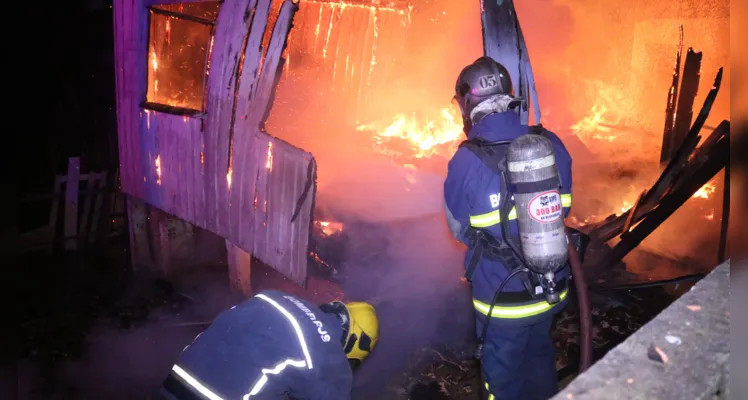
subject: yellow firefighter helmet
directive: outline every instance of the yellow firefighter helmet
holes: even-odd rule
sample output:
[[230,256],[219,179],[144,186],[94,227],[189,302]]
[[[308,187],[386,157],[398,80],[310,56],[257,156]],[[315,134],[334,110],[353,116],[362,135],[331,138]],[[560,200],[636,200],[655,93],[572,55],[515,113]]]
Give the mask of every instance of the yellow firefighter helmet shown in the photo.
[[344,345],[344,350],[349,360],[357,360],[359,363],[369,355],[378,341],[379,333],[378,318],[374,306],[368,303],[362,302],[350,302],[344,305],[350,319],[348,332]]

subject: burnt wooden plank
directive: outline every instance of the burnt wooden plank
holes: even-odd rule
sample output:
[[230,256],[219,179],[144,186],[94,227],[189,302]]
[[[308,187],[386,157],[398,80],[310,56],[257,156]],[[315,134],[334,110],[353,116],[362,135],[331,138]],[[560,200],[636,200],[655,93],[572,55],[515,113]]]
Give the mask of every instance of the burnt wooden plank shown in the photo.
[[700,79],[700,75],[702,56],[702,52],[695,52],[692,48],[688,48],[686,55],[683,69],[683,73],[674,124],[672,138],[672,149],[675,150],[682,144],[688,134],[693,118],[693,107],[698,90]]
[[487,0],[481,0],[481,11],[484,54],[492,58],[506,67],[510,74],[516,95],[526,100],[525,104],[520,111],[521,122],[526,125],[529,121],[529,104],[531,100],[535,121],[541,121],[540,107],[534,88],[535,86],[528,52],[512,0],[497,1]]
[[204,189],[206,194],[204,212],[208,229],[224,237],[229,237],[228,188],[226,176],[228,172],[229,137],[232,126],[236,89],[243,47],[255,1],[251,0],[236,0],[223,2],[216,23],[216,30],[211,59],[211,70],[208,79],[207,102],[207,118],[205,130],[205,149],[204,154],[205,170]]
[[272,107],[272,102],[281,72],[282,60],[282,54],[287,42],[288,34],[292,26],[293,18],[299,6],[290,0],[286,0],[282,4],[279,15],[273,28],[273,32],[262,66],[261,75],[254,89],[252,109],[250,111],[249,118],[252,122],[257,121],[258,127],[263,128],[265,122]]
[[251,241],[252,230],[245,229],[245,224],[253,227],[252,216],[254,211],[253,204],[257,175],[252,165],[262,161],[252,157],[253,151],[253,146],[256,142],[254,135],[258,128],[256,123],[247,119],[252,105],[253,96],[263,56],[262,41],[266,29],[269,10],[272,0],[255,1],[255,11],[253,15],[247,40],[236,99],[235,115],[232,128],[233,177],[238,185],[237,190],[232,190],[229,195],[231,202],[231,219],[234,223],[232,230],[232,235],[235,239],[235,244],[242,245]]
[[676,57],[671,86],[668,91],[666,110],[665,124],[663,134],[663,139],[661,149],[660,164],[667,164],[676,150],[673,146],[673,131],[675,119],[676,106],[678,95],[680,79],[680,69],[682,56],[683,40],[683,26],[681,25],[679,29],[680,35],[678,49],[676,53]]
[[[699,133],[709,114],[720,88],[723,70],[719,69],[712,88],[706,98],[701,110],[682,145],[678,149],[656,182],[644,195],[640,202],[642,206],[635,209],[635,215],[631,220],[634,225],[648,214],[657,204],[662,197],[680,177],[688,161],[700,139]],[[632,210],[628,210],[620,216],[611,216],[607,219],[590,227],[594,233],[600,240],[605,242],[622,233],[622,229]],[[729,127],[718,127],[702,145],[703,148],[711,148]]]

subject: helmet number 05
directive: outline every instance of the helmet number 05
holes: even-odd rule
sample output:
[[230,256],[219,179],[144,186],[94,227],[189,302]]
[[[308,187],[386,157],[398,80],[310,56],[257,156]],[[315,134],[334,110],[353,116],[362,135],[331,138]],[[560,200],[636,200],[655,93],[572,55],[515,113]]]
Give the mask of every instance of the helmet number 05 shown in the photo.
[[484,89],[495,87],[497,84],[497,80],[495,75],[491,74],[492,75],[487,75],[480,77],[479,81],[479,85]]

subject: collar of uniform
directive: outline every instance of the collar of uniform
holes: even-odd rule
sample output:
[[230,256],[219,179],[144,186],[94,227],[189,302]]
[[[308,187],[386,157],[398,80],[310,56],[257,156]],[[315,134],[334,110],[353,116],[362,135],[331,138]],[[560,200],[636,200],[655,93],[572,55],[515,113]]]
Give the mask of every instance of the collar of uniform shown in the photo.
[[518,136],[516,129],[522,127],[519,116],[512,110],[503,112],[490,114],[481,119],[479,123],[475,124],[469,132],[468,139],[475,139],[479,138],[490,141],[494,141],[512,139]]

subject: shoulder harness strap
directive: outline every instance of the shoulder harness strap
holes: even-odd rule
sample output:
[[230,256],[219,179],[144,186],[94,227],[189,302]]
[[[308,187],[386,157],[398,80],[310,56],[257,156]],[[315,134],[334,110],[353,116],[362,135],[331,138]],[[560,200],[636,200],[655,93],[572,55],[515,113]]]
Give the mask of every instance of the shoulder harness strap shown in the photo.
[[502,171],[506,171],[506,147],[512,142],[507,140],[495,142],[490,142],[478,139],[472,139],[461,142],[459,146],[460,148],[465,147],[473,153],[488,167],[496,174],[501,174]]

